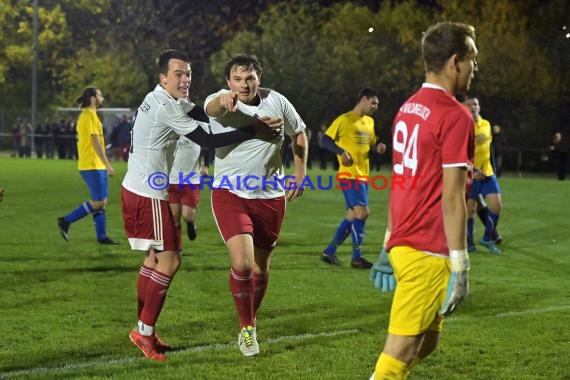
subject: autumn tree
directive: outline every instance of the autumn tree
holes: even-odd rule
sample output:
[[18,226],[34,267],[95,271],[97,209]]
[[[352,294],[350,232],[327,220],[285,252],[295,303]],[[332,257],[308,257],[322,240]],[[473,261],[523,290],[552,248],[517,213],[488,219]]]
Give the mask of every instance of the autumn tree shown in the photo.
[[373,87],[385,94],[381,100],[381,110],[377,116],[385,130],[393,117],[396,107],[417,85],[422,70],[419,58],[419,46],[422,30],[428,23],[428,17],[424,15],[422,8],[415,7],[413,2],[405,2],[396,6],[384,5],[376,13],[368,7],[349,4],[337,4],[324,8],[315,3],[300,2],[293,4],[279,4],[264,12],[255,27],[257,33],[249,31],[238,34],[235,38],[224,43],[221,50],[211,57],[212,71],[224,87],[223,65],[227,56],[240,52],[254,53],[261,57],[264,68],[262,84],[284,93],[291,99],[310,127],[317,129],[323,123],[328,124],[335,116],[353,107],[359,90],[365,87]]
[[[0,21],[2,26],[0,30],[0,98],[2,100],[0,106],[7,111],[8,118],[13,118],[19,115],[29,115],[31,100],[32,32],[32,22],[33,10],[29,1],[12,1],[3,3],[0,7]],[[39,19],[42,26],[38,34],[39,54],[38,86],[39,102],[40,106],[50,103],[53,95],[52,88],[53,80],[57,77],[64,53],[64,47],[69,41],[70,35],[67,27],[66,18],[61,6],[48,4],[39,8],[38,13]]]

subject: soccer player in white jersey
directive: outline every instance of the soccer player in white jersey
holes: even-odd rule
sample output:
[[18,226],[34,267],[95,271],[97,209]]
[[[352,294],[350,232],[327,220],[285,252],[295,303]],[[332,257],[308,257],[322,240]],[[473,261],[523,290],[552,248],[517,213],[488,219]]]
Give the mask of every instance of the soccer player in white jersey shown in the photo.
[[124,227],[132,249],[145,251],[145,256],[139,275],[137,285],[138,311],[138,327],[130,331],[129,338],[149,359],[163,361],[167,358],[163,352],[171,348],[156,336],[154,327],[163,306],[169,286],[180,265],[179,246],[173,217],[168,202],[168,176],[173,160],[173,153],[180,134],[203,146],[215,147],[247,140],[256,135],[267,138],[281,132],[282,122],[276,119],[254,120],[254,124],[242,129],[215,136],[206,132],[197,121],[187,114],[195,107],[188,99],[191,76],[190,63],[185,53],[174,50],[168,50],[161,53],[158,59],[159,83],[146,97],[138,109],[132,131],[132,141],[127,172],[123,181],[121,192]]
[[181,136],[177,142],[173,165],[170,174],[168,196],[171,210],[175,221],[181,251],[184,243],[181,238],[182,233],[181,217],[187,225],[187,235],[190,241],[196,240],[197,232],[195,224],[196,220],[200,193],[200,176],[209,174],[207,166],[201,164],[201,147],[184,136]]
[[[199,202],[201,177],[208,175],[208,154],[202,154],[201,146],[181,135],[177,142],[173,165],[171,169],[168,192],[168,196],[171,210],[175,221],[181,251],[183,247],[181,219],[182,218],[186,224],[187,228],[187,235],[190,241],[195,240],[197,236],[196,221]],[[209,130],[208,119],[202,107],[197,104],[189,114],[196,120],[203,123],[202,127]]]
[[284,96],[273,90],[259,87],[262,73],[260,63],[256,56],[240,54],[230,58],[225,67],[225,75],[229,89],[224,89],[206,98],[205,107],[213,132],[239,129],[249,116],[282,118],[284,125],[284,132],[291,137],[294,156],[294,181],[285,184],[280,152],[284,137],[283,133],[270,141],[250,140],[216,149],[214,189],[212,193],[212,208],[217,225],[228,249],[231,260],[230,287],[238,313],[240,325],[238,345],[244,356],[256,356],[259,352],[256,327],[256,317],[268,285],[270,258],[278,238],[284,214],[286,199],[291,201],[302,195],[303,191],[300,185],[305,177],[308,146],[304,123],[292,105]]

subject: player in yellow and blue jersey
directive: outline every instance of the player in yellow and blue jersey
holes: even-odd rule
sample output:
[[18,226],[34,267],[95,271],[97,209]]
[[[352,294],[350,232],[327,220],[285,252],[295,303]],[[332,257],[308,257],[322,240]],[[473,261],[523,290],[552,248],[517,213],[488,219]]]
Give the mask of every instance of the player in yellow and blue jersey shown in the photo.
[[467,228],[468,250],[471,252],[477,251],[474,244],[474,225],[473,216],[477,208],[477,199],[482,196],[488,208],[486,217],[483,217],[485,226],[485,232],[480,241],[481,245],[485,246],[491,253],[500,254],[501,250],[496,246],[498,238],[498,234],[496,230],[502,206],[501,191],[492,165],[491,156],[492,129],[489,122],[481,117],[479,100],[475,97],[466,99],[464,103],[472,114],[475,124],[475,150],[473,170],[473,182],[467,202],[468,217]]
[[339,265],[340,263],[336,255],[336,249],[350,234],[352,238],[353,250],[351,267],[367,269],[372,267],[372,263],[362,257],[361,247],[363,242],[365,227],[365,222],[369,214],[368,201],[368,186],[366,178],[368,178],[370,169],[369,160],[370,149],[375,146],[378,153],[385,153],[386,145],[380,143],[376,146],[376,138],[372,114],[377,111],[379,103],[379,96],[374,90],[366,88],[360,92],[357,103],[353,109],[337,117],[322,137],[321,142],[325,148],[337,154],[340,165],[337,178],[342,179],[343,183],[342,189],[347,209],[347,216],[340,223],[330,243],[321,255],[322,260],[330,264]]
[[72,223],[81,219],[89,214],[93,214],[93,218],[96,232],[97,241],[102,244],[118,244],[106,235],[106,221],[105,208],[108,196],[108,183],[107,176],[114,176],[115,172],[108,159],[105,152],[105,146],[104,135],[101,122],[97,115],[96,110],[104,101],[101,91],[94,86],[90,86],[85,89],[80,97],[76,101],[81,106],[82,110],[78,118],[76,128],[77,132],[78,166],[79,173],[87,185],[89,190],[91,199],[84,202],[67,215],[57,220],[60,233],[64,240],[69,241],[69,228]]

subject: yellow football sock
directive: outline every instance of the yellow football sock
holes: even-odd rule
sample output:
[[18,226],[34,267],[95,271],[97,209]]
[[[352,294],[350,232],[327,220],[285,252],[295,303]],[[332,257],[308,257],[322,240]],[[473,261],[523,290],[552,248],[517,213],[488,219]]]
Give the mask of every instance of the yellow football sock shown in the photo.
[[376,365],[375,369],[374,380],[404,380],[408,372],[406,363],[399,360],[391,356],[384,353],[381,353]]

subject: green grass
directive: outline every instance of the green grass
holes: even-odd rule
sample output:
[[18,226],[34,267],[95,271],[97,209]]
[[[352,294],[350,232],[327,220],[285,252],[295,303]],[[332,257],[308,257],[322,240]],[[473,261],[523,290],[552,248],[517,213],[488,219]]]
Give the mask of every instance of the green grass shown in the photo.
[[[368,271],[357,271],[346,265],[350,256],[349,243],[338,250],[344,265],[336,269],[320,262],[319,255],[344,214],[342,196],[338,191],[308,191],[303,198],[288,205],[286,218],[272,264],[270,287],[257,323],[262,353],[257,359],[245,359],[237,349],[237,319],[228,284],[229,259],[212,219],[207,191],[202,193],[198,219],[199,235],[195,243],[186,241],[182,267],[171,287],[158,327],[162,337],[178,348],[164,365],[148,361],[128,342],[127,333],[135,324],[135,283],[143,253],[130,250],[123,234],[118,190],[127,165],[116,162],[117,177],[111,180],[108,226],[109,236],[122,240],[121,246],[103,247],[96,244],[91,220],[87,218],[71,226],[71,241],[67,243],[60,238],[54,221],[86,199],[87,191],[72,161],[23,160],[0,157],[0,185],[7,189],[5,199],[0,205],[0,378],[71,378],[314,379],[368,379],[386,336],[391,295],[378,292],[368,281]],[[533,179],[509,177],[500,179],[504,197],[504,213],[499,226],[504,239],[502,257],[482,252],[472,256],[471,296],[458,313],[446,321],[439,349],[413,371],[409,379],[570,379],[570,247],[568,213],[570,182],[558,182],[551,178]],[[370,191],[371,210],[365,242],[365,256],[375,261],[384,233],[387,192]],[[315,171],[310,174],[335,174]]]

